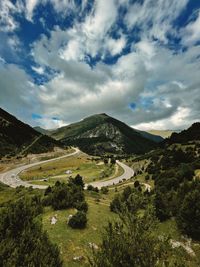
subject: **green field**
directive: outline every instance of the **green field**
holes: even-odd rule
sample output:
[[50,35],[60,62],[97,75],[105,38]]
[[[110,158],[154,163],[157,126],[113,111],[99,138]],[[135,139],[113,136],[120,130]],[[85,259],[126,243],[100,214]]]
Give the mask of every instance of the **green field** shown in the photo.
[[[103,194],[90,191],[85,191],[86,200],[89,204],[89,208],[87,216],[88,220],[88,223],[86,228],[82,230],[77,230],[70,228],[67,224],[67,217],[71,214],[76,213],[75,209],[70,209],[58,211],[54,211],[49,207],[45,208],[44,212],[41,216],[44,230],[46,230],[52,242],[57,244],[60,250],[61,256],[64,262],[64,267],[69,267],[88,266],[87,259],[91,252],[91,249],[89,243],[93,243],[98,246],[101,241],[101,234],[105,225],[106,225],[109,220],[114,221],[118,216],[114,213],[110,212],[109,205],[115,194],[119,193],[132,181],[127,181],[124,183],[120,184],[116,187],[111,187],[108,194],[104,195]],[[0,184],[0,207],[6,206],[6,202],[18,199],[25,194],[34,195],[35,193],[39,194],[43,194],[43,190],[21,189],[12,189]],[[176,225],[176,222],[172,219],[159,224],[157,231],[157,235],[169,235],[171,239],[181,242],[181,244],[187,244],[187,240],[183,238]],[[186,259],[191,267],[198,267],[197,259],[200,259],[200,243],[192,241],[190,246],[195,253],[197,257],[190,257],[185,251]],[[51,225],[50,221],[51,217],[57,215],[58,222],[54,225]],[[80,261],[76,261],[72,258],[82,256],[84,258]],[[133,186],[132,182],[131,186]]]
[[[48,208],[45,212],[43,216],[43,222],[44,228],[48,233],[51,240],[59,246],[64,263],[64,267],[80,266],[80,262],[73,261],[73,258],[77,256],[83,256],[84,258],[81,262],[83,266],[86,265],[87,259],[87,255],[91,254],[91,249],[88,243],[95,243],[97,246],[101,240],[101,233],[108,220],[112,220],[117,216],[109,211],[109,207],[106,203],[97,202],[91,198],[87,198],[89,206],[88,214],[87,215],[88,219],[88,223],[86,229],[81,230],[71,229],[67,224],[67,218],[70,214],[74,214],[75,210],[71,209],[60,211],[54,211]],[[57,213],[58,222],[54,225],[51,225],[50,218]]]
[[[106,165],[100,160],[98,161],[84,154],[82,154],[78,157],[73,157],[62,159],[58,161],[48,163],[39,165],[21,173],[19,177],[23,180],[30,181],[35,184],[53,185],[57,180],[66,182],[70,176],[74,177],[79,173],[83,178],[86,183],[94,181],[101,179],[106,179],[109,177],[114,177],[119,174],[122,173],[122,169],[120,167],[116,172],[116,168],[114,165],[106,164]],[[73,174],[66,174],[66,170],[70,170]]]

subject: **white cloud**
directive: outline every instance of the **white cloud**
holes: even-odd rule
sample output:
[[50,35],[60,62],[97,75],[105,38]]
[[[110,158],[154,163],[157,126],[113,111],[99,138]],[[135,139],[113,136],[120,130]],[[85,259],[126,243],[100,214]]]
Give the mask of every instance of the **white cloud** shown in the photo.
[[39,3],[39,1],[37,0],[26,0],[26,18],[31,21],[32,21],[32,19],[33,13],[36,7]]
[[125,18],[125,20],[129,29],[133,28],[137,26],[141,28],[141,35],[150,38],[155,38],[165,43],[169,43],[168,42],[167,34],[176,34],[175,30],[172,23],[178,16],[183,10],[186,6],[189,0],[178,0],[180,1],[174,0],[169,1],[163,0],[144,0],[142,4],[136,2],[130,7],[128,12]]
[[161,130],[178,130],[189,127],[194,121],[196,120],[192,121],[188,119],[190,112],[190,108],[178,107],[177,111],[171,116],[165,119],[144,123],[140,123],[132,126],[134,128],[135,128],[146,131],[148,130],[152,130],[156,129]]
[[[91,12],[85,19],[82,23],[76,23],[73,28],[63,32],[64,38],[62,47],[59,52],[61,58],[68,60],[82,60],[88,55],[94,57],[100,54],[104,56],[108,50],[112,55],[119,54],[125,45],[125,38],[123,37],[115,41],[108,37],[108,33],[111,28],[116,20],[117,16],[117,7],[115,4],[114,0],[111,0],[106,3],[106,6],[104,0],[95,1],[94,6]],[[60,35],[62,32],[57,29],[54,33],[54,35]]]
[[25,71],[21,69],[17,66],[12,64],[8,64],[0,61],[0,106],[7,109],[11,113],[26,121],[30,121],[30,117],[32,111],[38,109],[39,103],[37,103],[35,96],[35,91],[37,87],[31,80],[30,76],[27,75]]
[[37,73],[41,75],[44,74],[45,70],[44,68],[40,66],[38,67],[32,66],[32,69]]
[[51,118],[46,117],[42,117],[44,118],[36,119],[34,120],[33,123],[34,126],[39,126],[45,129],[56,129],[63,126],[67,125],[67,123],[61,120],[57,119],[56,120]]
[[197,13],[197,16],[195,20],[190,22],[182,31],[182,43],[187,46],[193,45],[194,44],[200,41],[200,9]]
[[21,13],[22,11],[22,5],[21,1],[17,1],[14,5],[11,0],[1,0],[0,3],[0,31],[7,32],[12,32],[19,27],[19,25],[12,15],[15,13]]
[[118,39],[117,40],[112,38],[109,38],[107,41],[106,45],[108,49],[109,50],[111,55],[114,56],[120,54],[124,48],[126,44],[126,41],[124,37],[122,37]]
[[[92,9],[82,20],[76,20],[71,28],[61,29],[57,25],[47,36],[43,35],[32,45],[31,54],[35,64],[32,68],[36,73],[43,75],[48,68],[56,71],[53,76],[48,75],[49,80],[39,86],[21,69],[15,65],[10,65],[0,59],[0,103],[9,107],[11,112],[21,107],[31,112],[36,109],[36,113],[43,114],[43,119],[37,121],[42,127],[49,128],[60,126],[66,122],[72,122],[95,113],[105,112],[122,120],[132,125],[138,125],[144,128],[180,128],[198,119],[200,114],[199,97],[200,80],[199,76],[200,66],[199,58],[200,54],[200,46],[194,46],[199,35],[199,12],[196,20],[191,21],[179,34],[177,29],[172,28],[173,22],[185,7],[188,1],[184,0],[177,1],[151,0],[146,0],[141,4],[132,4],[127,0],[112,0],[108,1],[96,0]],[[122,28],[117,30],[117,37],[111,34],[112,30],[116,28],[120,5],[126,6],[129,12],[125,18],[129,31],[137,26],[141,29],[140,41],[132,41],[131,51],[123,56],[122,51],[130,41]],[[52,5],[61,18],[70,12],[81,12],[76,18],[80,18],[81,14],[87,3],[83,0],[83,5],[78,7],[74,0],[49,0]],[[182,42],[188,45],[188,49],[183,51],[176,51],[176,53],[165,45],[168,41],[168,34],[182,36]],[[37,1],[26,1],[27,18],[34,20],[34,12],[39,4],[45,5],[47,0]],[[115,64],[106,65],[101,61],[108,56],[116,56],[120,56]],[[91,57],[98,57],[99,61],[92,68],[87,64]],[[17,39],[13,39],[7,42],[13,49],[17,48]],[[25,112],[23,116],[26,120],[31,113]],[[131,103],[136,105],[136,109],[130,110]],[[52,120],[54,116],[59,117],[61,120]],[[11,1],[2,0],[6,3]],[[13,12],[9,11],[9,15]]]
[[[52,115],[61,114],[62,121],[73,121],[94,113],[106,112],[123,120],[132,125],[143,123],[148,123],[154,121],[160,127],[160,121],[164,121],[169,128],[175,127],[175,123],[179,126],[178,120],[174,120],[170,119],[176,114],[178,106],[185,108],[193,107],[191,112],[187,114],[189,121],[197,120],[197,115],[200,110],[196,96],[198,93],[200,82],[198,72],[200,65],[198,58],[200,54],[200,46],[192,47],[186,51],[174,54],[174,52],[166,47],[162,47],[159,42],[153,41],[145,35],[138,43],[132,45],[132,52],[126,55],[122,55],[114,65],[107,65],[99,63],[91,69],[84,60],[87,53],[93,56],[101,51],[103,56],[110,48],[110,54],[116,44],[113,40],[109,48],[108,42],[109,37],[107,32],[109,28],[102,34],[103,40],[97,36],[93,39],[98,42],[92,42],[90,38],[83,31],[86,21],[91,20],[91,16],[95,18],[95,8],[92,14],[89,14],[90,19],[87,19],[80,24],[76,24],[73,28],[65,31],[61,30],[57,27],[51,33],[50,38],[42,37],[40,41],[36,42],[33,46],[32,52],[36,62],[42,66],[47,66],[59,71],[58,75],[44,85],[44,88],[38,91],[37,99],[44,107],[43,113]],[[141,105],[139,98],[146,99],[153,99],[152,104],[147,107]],[[136,109],[133,111],[128,107],[132,102],[136,103]],[[114,16],[110,25],[112,25],[116,18]],[[121,51],[123,44],[119,50],[115,50],[116,53]],[[120,38],[125,38],[122,34]],[[78,108],[74,109],[78,104]]]

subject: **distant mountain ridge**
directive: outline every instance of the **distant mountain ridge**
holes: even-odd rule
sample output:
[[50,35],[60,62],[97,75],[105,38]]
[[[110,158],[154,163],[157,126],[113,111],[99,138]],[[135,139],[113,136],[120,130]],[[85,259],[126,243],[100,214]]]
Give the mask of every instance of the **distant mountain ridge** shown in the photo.
[[163,138],[169,138],[172,134],[174,132],[180,132],[180,129],[179,131],[171,130],[147,130],[147,132],[154,135],[161,136]]
[[87,153],[97,155],[106,153],[127,154],[135,153],[136,154],[144,153],[153,149],[157,146],[156,142],[151,139],[153,138],[157,138],[147,133],[148,137],[144,137],[144,133],[138,131],[130,127],[124,123],[116,119],[111,117],[104,113],[101,114],[97,114],[84,119],[79,122],[75,123],[59,128],[55,131],[51,131],[50,135],[57,140],[59,140],[65,144],[70,145],[78,146],[79,148]]
[[188,129],[184,130],[179,133],[172,133],[171,137],[166,139],[166,141],[164,141],[168,144],[179,143],[187,143],[187,142],[196,140],[196,141],[200,140],[200,122],[195,122],[197,123],[192,124]]
[[136,130],[138,132],[144,137],[157,143],[159,143],[163,141],[164,139],[163,137],[158,135],[152,134],[148,132],[139,130],[137,129],[133,129]]
[[22,153],[38,153],[50,151],[56,146],[60,146],[61,144],[55,140],[47,136],[41,134],[36,131],[30,126],[24,123],[13,116],[4,110],[0,108],[0,157],[7,155],[12,156]]
[[35,126],[37,127],[33,127],[33,129],[40,133],[44,135],[50,135],[50,131],[52,130],[48,130],[43,128],[39,126]]

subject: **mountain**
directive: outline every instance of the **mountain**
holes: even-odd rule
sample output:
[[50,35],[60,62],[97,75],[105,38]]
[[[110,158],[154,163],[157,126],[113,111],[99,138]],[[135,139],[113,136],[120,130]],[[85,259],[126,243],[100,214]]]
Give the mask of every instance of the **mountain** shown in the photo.
[[47,136],[41,134],[36,131],[28,125],[22,122],[4,110],[0,108],[0,157],[7,155],[10,156],[20,155],[30,153],[40,153],[50,151],[56,146],[60,146],[61,144],[55,140]]
[[167,144],[182,143],[180,144],[186,143],[192,141],[196,141],[200,140],[200,122],[195,122],[197,123],[191,124],[193,125],[186,130],[184,130],[179,133],[172,133],[171,137],[165,140]]
[[46,130],[46,129],[39,127],[41,126],[35,126],[37,127],[33,127],[33,129],[40,133],[44,135],[49,135],[50,134],[50,130]]
[[158,135],[151,134],[151,133],[139,130],[135,130],[138,132],[144,137],[157,143],[159,143],[163,141],[164,139],[164,138]]
[[89,154],[100,155],[106,153],[125,154],[129,154],[133,153],[137,154],[144,153],[153,149],[158,145],[155,142],[145,137],[141,133],[126,125],[126,124],[103,113],[91,116],[80,121],[67,126],[62,127],[56,130],[51,132],[51,136],[57,140],[59,140],[65,144],[70,145],[78,146],[82,150]]

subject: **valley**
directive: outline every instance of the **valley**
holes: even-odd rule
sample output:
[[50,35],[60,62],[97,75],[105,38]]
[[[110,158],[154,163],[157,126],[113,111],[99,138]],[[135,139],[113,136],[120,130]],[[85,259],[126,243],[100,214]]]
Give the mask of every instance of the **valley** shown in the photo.
[[[122,154],[112,152],[104,146],[97,153],[92,150],[91,154],[81,151],[82,145],[78,141],[79,148],[69,145],[64,148],[62,144],[46,152],[36,154],[24,153],[30,149],[30,143],[21,150],[21,156],[14,155],[8,158],[5,154],[1,161],[0,184],[0,211],[5,212],[14,205],[18,205],[22,200],[24,209],[31,202],[29,209],[39,209],[36,218],[41,226],[42,231],[46,231],[50,243],[58,248],[54,258],[63,261],[61,266],[68,267],[89,266],[99,253],[104,253],[105,257],[101,258],[102,263],[107,256],[107,250],[103,251],[102,237],[105,243],[108,236],[116,230],[109,232],[107,226],[113,227],[121,221],[124,227],[131,222],[130,227],[138,223],[137,231],[142,231],[141,224],[150,229],[138,235],[138,239],[131,244],[142,238],[141,247],[146,243],[145,239],[148,231],[151,231],[149,244],[154,240],[169,254],[165,260],[172,265],[184,262],[186,267],[198,267],[200,262],[199,218],[197,211],[199,207],[199,173],[200,167],[199,158],[200,152],[199,148],[200,144],[199,136],[200,124],[196,123],[187,130],[172,135],[159,143],[154,143],[154,148],[149,149],[145,152],[135,153],[130,153],[131,150],[123,150]],[[86,217],[84,226],[72,228],[69,224],[69,220],[78,214]],[[117,241],[123,251],[123,245],[131,236],[130,232],[127,237],[122,227],[121,241]],[[106,125],[106,129],[111,131],[111,135],[122,141],[117,132],[113,131],[113,126]],[[143,137],[134,132],[133,137],[135,143],[148,137]],[[115,234],[109,242],[109,249],[116,245],[114,240],[119,237]],[[159,236],[166,240],[166,246],[160,241]],[[95,121],[98,117],[102,125],[102,115],[95,117]],[[103,122],[105,118],[112,121],[107,115],[103,115]],[[154,246],[151,246],[152,253],[156,253]],[[78,132],[82,131],[82,126],[78,125]],[[31,145],[36,145],[38,140],[35,140]],[[19,217],[23,210],[16,213]],[[194,207],[189,209],[191,201]],[[97,124],[95,130],[100,128]],[[100,143],[98,138],[95,142]],[[112,255],[110,261],[114,260]],[[88,118],[86,124],[88,128]]]

